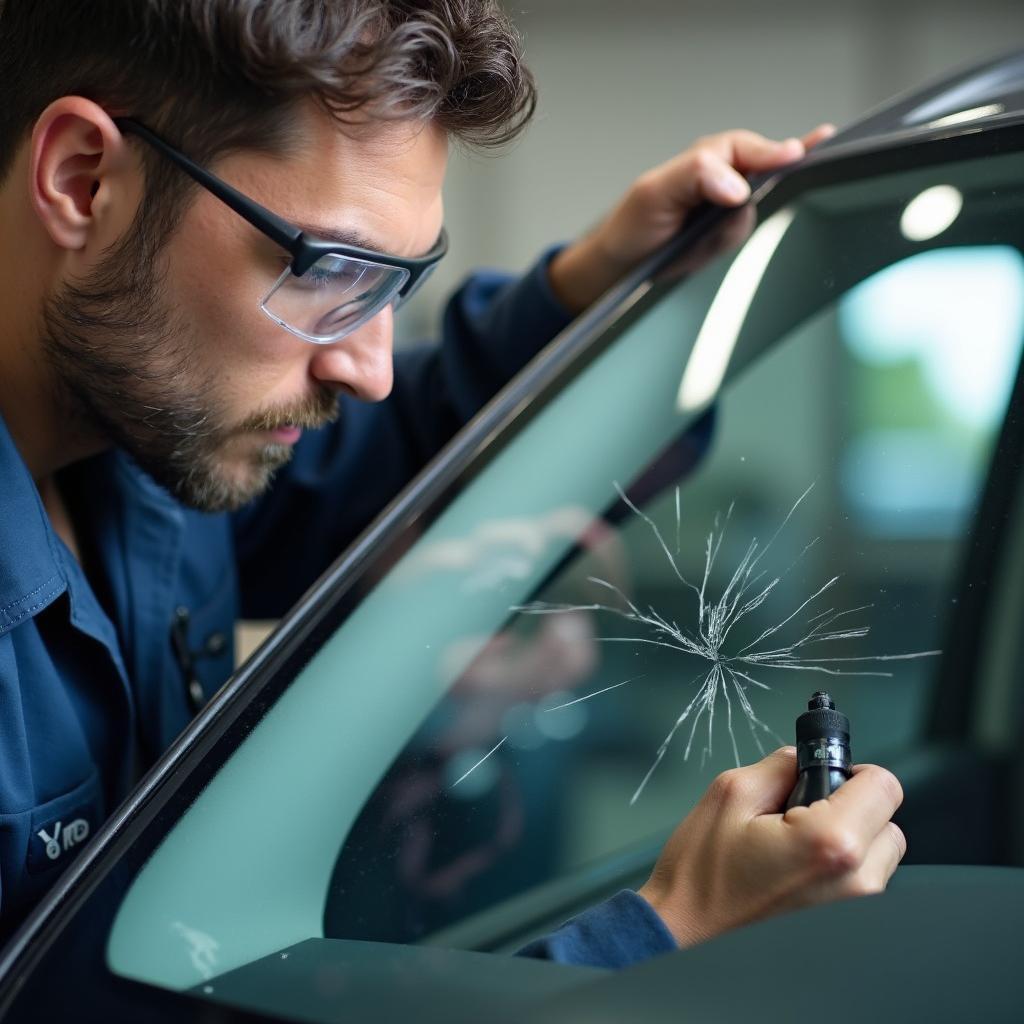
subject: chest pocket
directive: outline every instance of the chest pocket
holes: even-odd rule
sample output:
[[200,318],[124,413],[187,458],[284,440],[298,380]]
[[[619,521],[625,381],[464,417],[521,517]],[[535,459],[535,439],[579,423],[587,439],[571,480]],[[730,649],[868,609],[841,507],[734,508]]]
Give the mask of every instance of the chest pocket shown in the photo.
[[98,776],[93,774],[79,785],[57,797],[20,812],[0,815],[0,909],[6,926],[10,926],[13,918],[20,918],[43,894],[78,855],[103,822],[104,814]]

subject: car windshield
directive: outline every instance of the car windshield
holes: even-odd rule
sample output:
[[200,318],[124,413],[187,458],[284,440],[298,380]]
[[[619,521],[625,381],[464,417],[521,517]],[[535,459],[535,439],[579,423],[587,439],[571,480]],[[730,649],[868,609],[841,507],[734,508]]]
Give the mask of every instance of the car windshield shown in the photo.
[[1024,158],[1014,152],[968,158],[951,143],[935,157],[806,169],[735,214],[622,306],[613,324],[533,397],[508,429],[465,469],[459,489],[431,513],[415,517],[360,582],[362,598],[340,603],[335,624],[148,860],[121,905],[106,949],[114,973],[170,988],[216,992],[217,976],[314,937],[503,949],[591,895],[639,872],[717,772],[792,740],[793,721],[815,689],[828,689],[851,721],[856,760],[889,760],[922,744],[970,537],[1017,371],[1024,328],[1024,266],[1018,217]]

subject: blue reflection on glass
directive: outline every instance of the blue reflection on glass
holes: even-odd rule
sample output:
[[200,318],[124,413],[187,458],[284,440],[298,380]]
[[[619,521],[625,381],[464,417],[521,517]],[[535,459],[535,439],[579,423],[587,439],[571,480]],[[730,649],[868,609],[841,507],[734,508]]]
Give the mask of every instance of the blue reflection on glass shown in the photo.
[[853,429],[842,457],[841,480],[847,501],[865,532],[885,536],[946,536],[961,529],[977,488],[981,450],[1002,418],[1012,388],[1024,327],[1024,258],[1010,246],[940,248],[912,256],[872,276],[842,297],[838,312],[840,332],[853,362],[849,369]]

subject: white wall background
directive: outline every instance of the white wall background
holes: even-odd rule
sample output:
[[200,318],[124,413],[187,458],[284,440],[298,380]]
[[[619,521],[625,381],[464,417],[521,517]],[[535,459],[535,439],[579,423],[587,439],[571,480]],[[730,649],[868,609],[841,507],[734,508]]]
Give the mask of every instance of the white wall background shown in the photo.
[[525,34],[527,59],[539,83],[540,103],[537,118],[520,141],[500,154],[454,153],[445,195],[452,252],[429,284],[398,320],[401,339],[434,337],[444,296],[475,266],[521,269],[547,244],[576,235],[597,218],[639,172],[663,160],[701,134],[731,127],[749,127],[778,137],[799,134],[825,119],[843,125],[895,94],[968,63],[1024,45],[1024,3],[1018,0],[772,0],[533,0],[529,7],[506,0],[506,8]]

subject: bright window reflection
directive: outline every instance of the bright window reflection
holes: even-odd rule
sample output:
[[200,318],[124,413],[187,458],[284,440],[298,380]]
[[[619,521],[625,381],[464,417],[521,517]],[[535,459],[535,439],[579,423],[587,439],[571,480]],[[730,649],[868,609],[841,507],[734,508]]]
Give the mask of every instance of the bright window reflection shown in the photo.
[[948,229],[959,215],[963,205],[963,197],[959,190],[949,185],[938,185],[925,190],[908,203],[900,219],[900,228],[903,235],[908,240],[918,242],[934,238]]
[[843,487],[868,532],[891,535],[946,534],[957,529],[973,501],[979,474],[985,470],[978,448],[1003,415],[1013,383],[1024,326],[1024,259],[1016,249],[1005,246],[945,248],[915,255],[877,273],[847,293],[839,304],[839,324],[845,346],[852,358],[849,373],[857,428],[843,452]]

